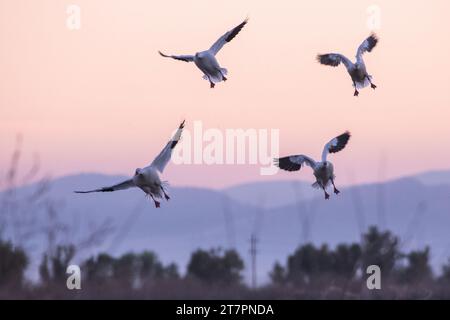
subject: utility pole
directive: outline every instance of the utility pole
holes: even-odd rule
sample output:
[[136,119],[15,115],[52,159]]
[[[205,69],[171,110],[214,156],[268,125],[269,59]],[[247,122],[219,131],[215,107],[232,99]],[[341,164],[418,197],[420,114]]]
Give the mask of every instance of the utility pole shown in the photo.
[[254,289],[256,289],[257,283],[257,275],[256,273],[257,269],[256,262],[257,248],[256,250],[257,241],[258,241],[254,233],[251,234],[250,243],[250,251],[251,259],[252,287]]

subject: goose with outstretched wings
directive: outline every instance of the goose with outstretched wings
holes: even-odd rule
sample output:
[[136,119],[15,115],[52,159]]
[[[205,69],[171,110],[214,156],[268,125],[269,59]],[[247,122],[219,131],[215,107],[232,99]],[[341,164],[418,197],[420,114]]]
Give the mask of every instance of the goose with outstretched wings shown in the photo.
[[203,78],[209,81],[211,88],[214,88],[216,83],[227,80],[226,76],[228,72],[226,68],[222,68],[219,64],[216,58],[216,55],[224,45],[232,40],[242,29],[247,23],[249,19],[245,19],[244,21],[223,35],[207,50],[195,53],[195,55],[168,55],[159,51],[159,54],[163,57],[170,58],[186,62],[194,62],[195,64],[204,74]]
[[142,168],[137,168],[133,177],[127,180],[112,186],[104,187],[97,189],[85,191],[75,191],[75,193],[111,192],[136,187],[140,188],[144,193],[154,201],[156,207],[160,208],[160,203],[159,199],[165,198],[166,200],[170,199],[165,188],[168,183],[161,181],[160,174],[162,174],[166,166],[170,161],[173,150],[179,141],[184,127],[185,121],[183,121],[179,126],[173,137],[165,146],[156,158],[152,162],[149,166]]
[[371,52],[373,48],[378,44],[378,40],[377,35],[373,34],[366,38],[357,49],[356,58],[355,64],[342,54],[337,53],[319,54],[316,59],[322,64],[335,67],[342,63],[346,68],[353,82],[353,85],[355,89],[354,96],[358,96],[359,94],[358,89],[364,88],[370,84],[371,88],[375,89],[377,87],[372,81],[372,76],[367,73],[366,67],[363,58],[363,54],[366,52]]
[[328,153],[335,153],[340,151],[345,148],[351,136],[348,131],[329,141],[324,147],[321,161],[317,161],[305,155],[294,155],[273,159],[276,166],[283,170],[290,171],[296,171],[300,170],[302,166],[306,165],[312,168],[316,181],[312,186],[314,187],[323,189],[325,195],[325,199],[329,199],[329,195],[326,190],[327,186],[331,183],[334,188],[334,193],[337,194],[340,192],[336,187],[334,181],[335,177],[334,172],[334,168],[331,162],[327,160]]

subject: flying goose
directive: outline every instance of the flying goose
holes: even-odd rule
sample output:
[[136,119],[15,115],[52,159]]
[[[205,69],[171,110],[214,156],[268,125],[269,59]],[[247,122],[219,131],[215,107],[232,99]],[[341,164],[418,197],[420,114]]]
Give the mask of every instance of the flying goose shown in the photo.
[[214,88],[216,83],[223,81],[226,81],[227,69],[221,68],[215,56],[225,44],[229,42],[238,34],[248,21],[246,18],[242,23],[237,26],[223,35],[207,50],[195,53],[195,55],[167,55],[159,51],[159,54],[164,57],[171,58],[187,62],[194,62],[195,64],[204,74],[203,79],[210,81],[210,87]]
[[334,183],[335,176],[334,173],[334,168],[331,162],[327,161],[327,155],[330,153],[335,153],[341,151],[345,147],[351,136],[349,132],[347,131],[328,142],[324,147],[322,154],[322,162],[317,162],[308,156],[302,155],[295,155],[274,159],[275,165],[284,170],[289,171],[298,171],[305,164],[309,166],[313,169],[313,173],[317,181],[311,186],[323,189],[325,195],[325,199],[329,199],[329,195],[326,191],[327,186],[331,183],[334,188],[334,193],[337,194],[340,192],[336,187]]
[[144,191],[145,194],[153,200],[156,208],[160,208],[160,202],[157,200],[164,198],[168,201],[170,198],[165,190],[166,182],[161,181],[159,174],[163,172],[164,169],[170,160],[171,159],[172,151],[177,144],[181,137],[185,122],[184,120],[179,126],[176,132],[170,141],[166,145],[157,157],[153,161],[150,165],[144,168],[137,168],[133,177],[132,178],[115,185],[87,191],[75,191],[75,193],[109,192],[127,189],[133,187],[137,187]]
[[363,54],[366,52],[371,52],[376,45],[378,41],[377,35],[372,34],[358,47],[356,55],[356,62],[354,63],[344,56],[344,55],[336,53],[322,54],[317,55],[317,60],[322,64],[331,66],[336,67],[342,62],[345,66],[348,72],[352,79],[355,90],[354,92],[354,96],[358,96],[359,92],[358,89],[364,88],[370,84],[374,90],[377,86],[371,82],[372,78],[367,72],[365,64],[363,60]]

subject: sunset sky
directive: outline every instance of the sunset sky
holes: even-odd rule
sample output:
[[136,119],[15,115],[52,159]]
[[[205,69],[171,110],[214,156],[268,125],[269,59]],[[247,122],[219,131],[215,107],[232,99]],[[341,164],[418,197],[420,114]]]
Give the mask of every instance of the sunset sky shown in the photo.
[[[181,120],[186,119],[186,130],[192,130],[194,121],[201,121],[204,129],[280,129],[280,155],[305,153],[319,160],[324,143],[346,130],[351,131],[352,137],[346,149],[330,157],[335,166],[338,185],[378,181],[431,170],[450,169],[450,45],[448,40],[450,29],[450,3],[446,1],[260,1],[223,1],[197,0],[193,1],[43,0],[0,0],[0,174],[4,176],[18,133],[23,136],[24,168],[29,166],[34,154],[39,154],[43,174],[54,176],[91,172],[132,175],[135,168],[147,165],[157,155]],[[296,178],[313,182],[309,168],[299,173],[281,172],[273,176],[259,176],[260,165],[180,165],[170,164],[163,175],[174,186],[188,185],[219,188],[244,182]],[[333,68],[320,65],[315,60],[316,53],[341,52],[353,60],[357,46],[370,34],[368,8],[376,4],[381,10],[380,28],[375,30],[380,39],[376,48],[365,56],[366,65],[378,89],[362,89],[358,98],[354,97],[350,79],[343,66]],[[238,36],[221,50],[217,59],[229,72],[228,81],[210,89],[201,72],[192,64],[160,58],[158,50],[173,54],[190,54],[209,48],[218,37],[248,16],[250,20]],[[81,29],[71,31],[67,26],[67,7],[72,4],[81,7]]]

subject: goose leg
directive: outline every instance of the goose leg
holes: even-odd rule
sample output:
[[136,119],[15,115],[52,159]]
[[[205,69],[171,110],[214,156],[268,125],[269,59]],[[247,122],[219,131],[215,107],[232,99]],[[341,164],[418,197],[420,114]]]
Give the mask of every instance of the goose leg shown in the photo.
[[162,186],[161,185],[161,189],[163,193],[166,200],[168,201],[170,198],[167,194]]
[[154,202],[156,208],[159,208],[160,206],[160,202],[155,200],[155,199],[152,194],[149,194],[150,198],[151,197]]
[[321,182],[320,185],[322,188],[324,192],[325,198],[326,200],[329,199],[330,196],[329,195],[326,191],[326,190],[323,184]]
[[222,78],[223,81],[227,81],[228,80],[221,71],[220,71]]
[[210,83],[210,88],[214,88],[215,86],[215,85],[211,80],[210,76],[206,73],[205,74],[205,75]]
[[372,83],[369,77],[367,76],[368,81],[370,82],[371,86],[372,89],[376,89],[378,87],[376,85]]
[[355,88],[354,95],[354,96],[358,96],[359,94],[359,92],[356,87],[356,83],[354,81],[353,83]]
[[209,76],[208,75],[208,79],[210,83],[210,88],[214,88],[215,86],[215,85],[211,80]]
[[332,184],[334,188],[334,192],[335,194],[339,194],[340,192],[336,187],[334,183],[334,181],[335,180],[331,179]]

